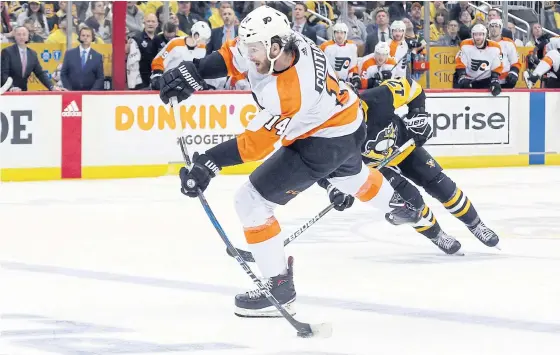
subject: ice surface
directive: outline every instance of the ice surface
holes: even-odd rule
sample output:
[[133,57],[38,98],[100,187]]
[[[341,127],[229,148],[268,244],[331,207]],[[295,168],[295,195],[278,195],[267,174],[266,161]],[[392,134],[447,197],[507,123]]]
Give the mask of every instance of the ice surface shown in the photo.
[[[393,227],[384,221],[381,214],[358,203],[347,212],[332,211],[285,249],[295,257],[298,320],[311,323],[332,322],[334,335],[328,339],[301,339],[284,319],[246,319],[233,316],[233,295],[254,286],[234,259],[225,255],[225,248],[197,200],[180,195],[177,177],[145,179],[11,183],[0,184],[0,271],[1,355],[180,354],[268,355],[417,354],[473,355],[558,354],[560,343],[560,167],[533,167],[504,169],[452,170],[447,171],[472,201],[485,222],[500,235],[502,251],[485,247],[434,199],[426,198],[444,229],[462,242],[465,257],[444,256],[434,245],[407,226]],[[247,248],[233,206],[234,191],[246,180],[246,176],[220,176],[212,181],[206,197],[235,246]],[[313,187],[276,211],[286,236],[329,204],[323,189]]]

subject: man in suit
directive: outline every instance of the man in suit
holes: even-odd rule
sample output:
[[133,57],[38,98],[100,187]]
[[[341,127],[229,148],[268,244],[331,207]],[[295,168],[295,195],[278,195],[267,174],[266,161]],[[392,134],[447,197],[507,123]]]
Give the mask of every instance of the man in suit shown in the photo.
[[16,28],[14,36],[16,44],[2,50],[1,59],[2,57],[1,72],[1,85],[3,85],[10,76],[13,81],[12,87],[9,91],[27,91],[27,85],[29,77],[33,72],[35,75],[48,90],[53,91],[58,91],[59,89],[55,87],[49,78],[46,72],[44,72],[41,66],[36,52],[26,46],[29,41],[29,31],[23,26]]
[[375,14],[376,26],[370,24],[366,29],[368,34],[366,38],[364,56],[374,52],[375,46],[380,42],[390,42],[391,36],[389,25],[389,13],[381,7]]
[[308,8],[307,5],[301,2],[297,2],[295,6],[293,11],[294,21],[292,25],[292,29],[296,32],[298,32],[312,40],[315,43],[317,43],[317,35],[315,29],[309,26],[305,14]]
[[79,40],[81,44],[77,47],[69,50],[66,52],[61,70],[61,78],[64,88],[74,91],[86,91],[103,90],[104,86],[103,56],[91,48],[91,44],[94,39],[94,33],[92,29],[84,26],[79,33]]
[[229,3],[229,6],[225,5],[220,7],[220,12],[222,19],[224,23],[224,26],[216,28],[212,30],[210,39],[207,45],[207,55],[221,48],[222,44],[228,40],[232,40],[237,36],[238,32],[238,27],[234,26],[235,20],[235,14],[233,9]]

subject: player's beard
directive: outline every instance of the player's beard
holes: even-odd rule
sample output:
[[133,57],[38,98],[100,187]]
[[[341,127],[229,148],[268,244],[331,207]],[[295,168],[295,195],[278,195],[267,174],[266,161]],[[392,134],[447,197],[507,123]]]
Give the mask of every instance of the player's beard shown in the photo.
[[264,61],[259,61],[253,62],[255,65],[258,73],[261,74],[268,74],[270,70],[271,63],[272,62],[267,59],[262,60]]

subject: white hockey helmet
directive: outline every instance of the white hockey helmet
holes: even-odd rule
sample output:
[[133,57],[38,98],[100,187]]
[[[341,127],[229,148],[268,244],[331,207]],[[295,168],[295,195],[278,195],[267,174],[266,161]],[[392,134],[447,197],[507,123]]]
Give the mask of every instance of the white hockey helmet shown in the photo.
[[375,47],[374,52],[378,54],[389,55],[390,53],[390,47],[388,43],[386,42],[379,42]]
[[270,57],[270,52],[273,37],[279,37],[282,43],[286,43],[289,38],[293,33],[286,15],[269,6],[264,5],[255,9],[248,14],[240,24],[238,32],[239,36],[238,44],[246,49],[246,45],[254,43],[263,43],[265,48],[267,57],[271,64],[269,74],[272,73],[275,60],[279,57],[273,58]]
[[198,38],[197,43],[200,42],[207,43],[211,36],[211,30],[209,25],[204,21],[196,21],[191,28],[191,33],[194,39],[194,34],[198,34]]
[[475,46],[478,47],[480,46],[476,44],[475,35],[476,34],[483,34],[483,40],[482,44],[484,44],[484,42],[488,37],[488,31],[486,27],[482,24],[477,24],[473,26],[471,30],[471,37],[475,43]]
[[488,26],[491,27],[496,25],[501,28],[503,28],[503,23],[501,19],[493,19],[489,22]]
[[340,23],[336,23],[332,28],[333,34],[337,32],[343,32],[344,34],[344,41],[346,41],[348,33],[349,30],[347,25],[344,23],[338,22]]
[[378,64],[382,64],[385,63],[390,55],[390,47],[388,43],[386,42],[379,42],[375,47],[374,52],[374,56],[377,62],[381,62]]
[[399,20],[397,20],[392,23],[390,27],[391,32],[395,31],[393,30],[398,30],[404,32],[406,31],[406,26],[404,22]]

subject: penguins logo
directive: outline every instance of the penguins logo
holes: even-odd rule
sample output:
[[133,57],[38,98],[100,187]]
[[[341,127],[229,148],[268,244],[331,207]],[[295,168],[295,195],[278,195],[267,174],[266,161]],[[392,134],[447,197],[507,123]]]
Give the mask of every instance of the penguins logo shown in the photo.
[[368,140],[365,145],[365,151],[363,155],[371,159],[380,161],[384,159],[392,153],[397,139],[397,130],[393,123],[391,123],[385,128],[379,132],[374,140]]

